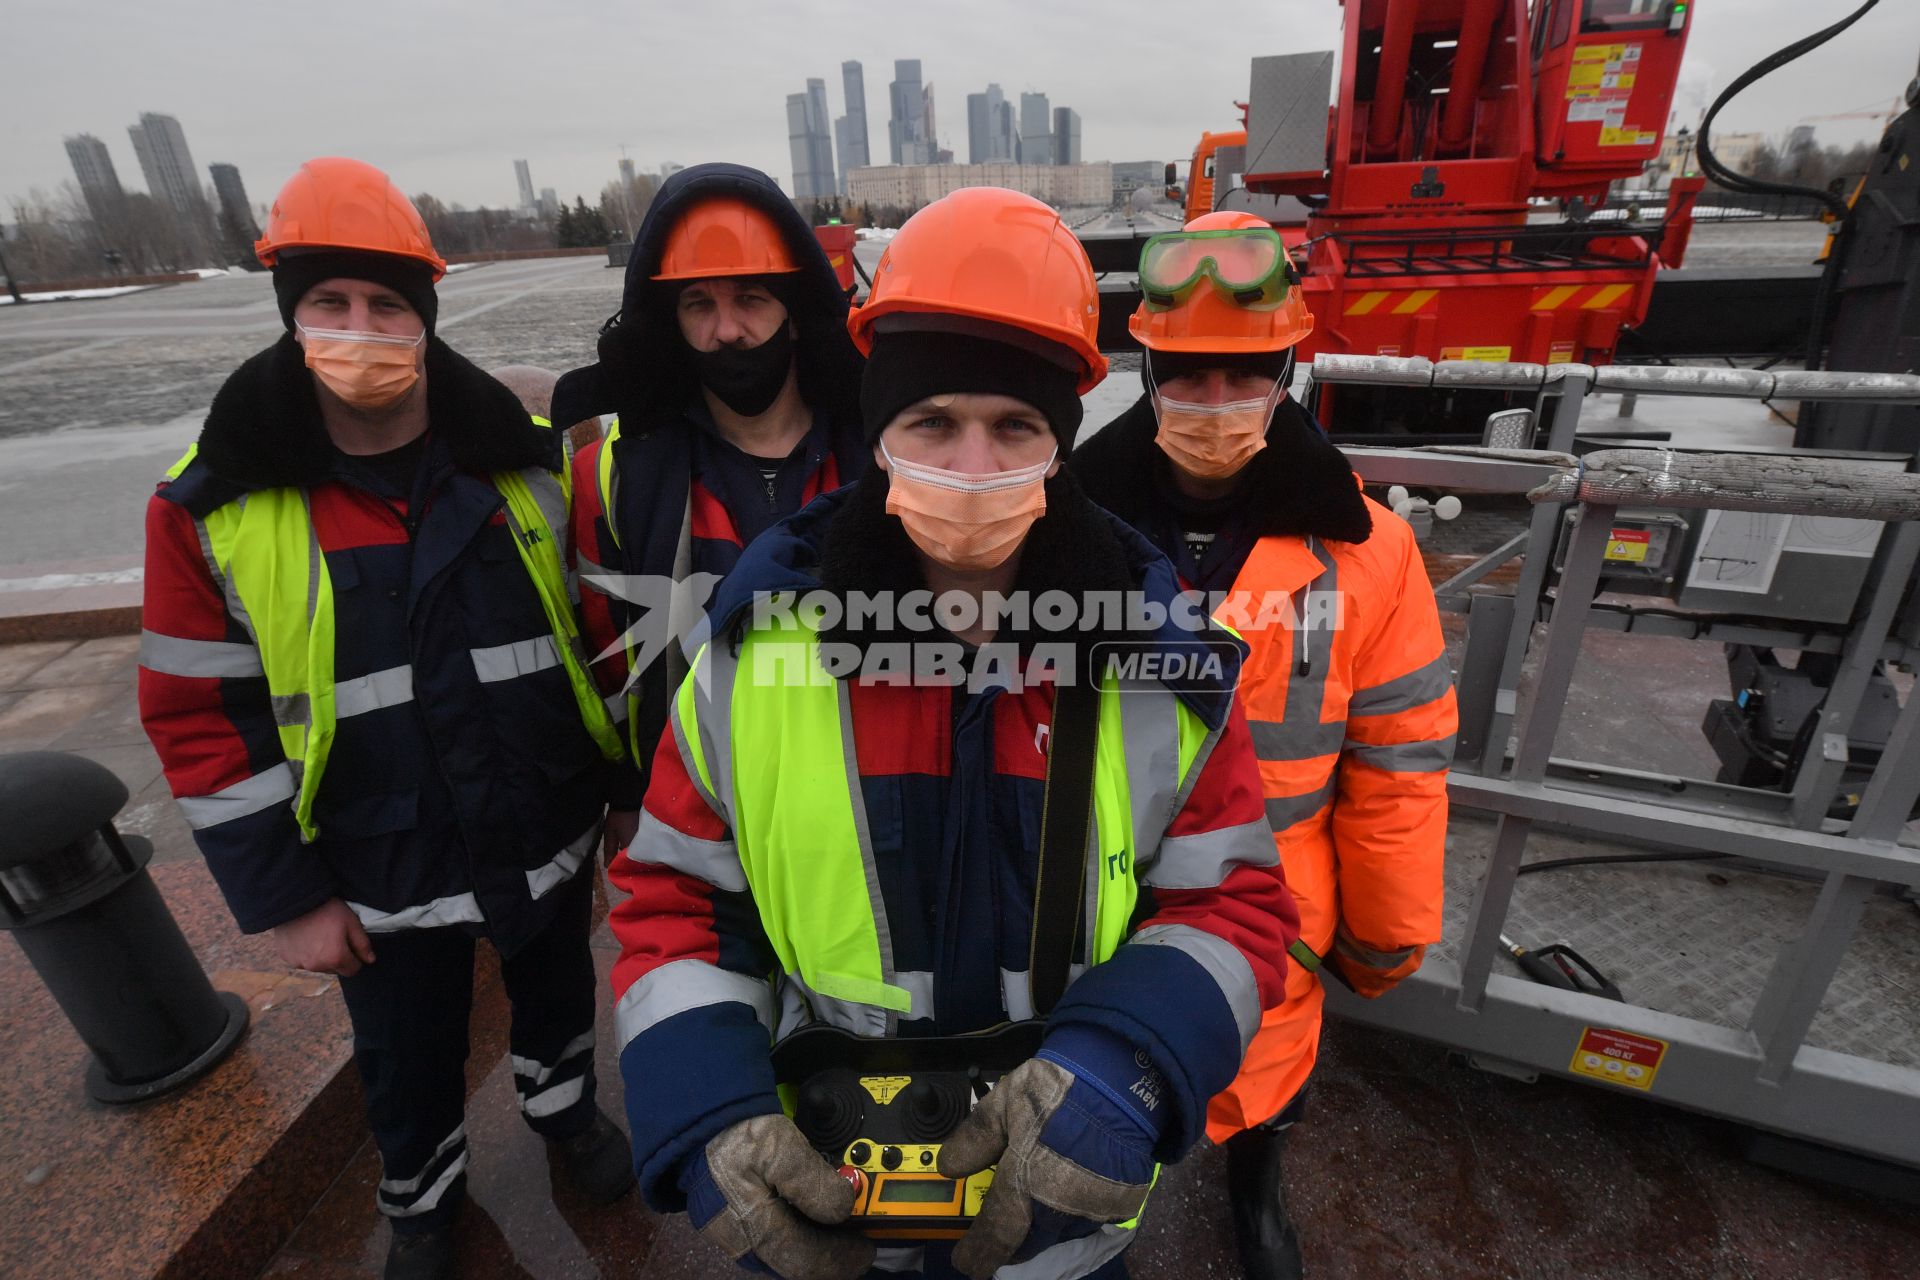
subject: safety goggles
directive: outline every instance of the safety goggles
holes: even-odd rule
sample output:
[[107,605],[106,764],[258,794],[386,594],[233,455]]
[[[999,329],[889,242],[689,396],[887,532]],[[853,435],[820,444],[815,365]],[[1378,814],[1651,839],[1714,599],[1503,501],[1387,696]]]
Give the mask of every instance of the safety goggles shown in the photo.
[[1167,233],[1150,238],[1142,250],[1139,277],[1148,310],[1169,311],[1183,304],[1202,280],[1210,280],[1214,288],[1239,306],[1253,308],[1273,307],[1283,301],[1292,282],[1285,249],[1277,232],[1270,228],[1240,228],[1211,231]]

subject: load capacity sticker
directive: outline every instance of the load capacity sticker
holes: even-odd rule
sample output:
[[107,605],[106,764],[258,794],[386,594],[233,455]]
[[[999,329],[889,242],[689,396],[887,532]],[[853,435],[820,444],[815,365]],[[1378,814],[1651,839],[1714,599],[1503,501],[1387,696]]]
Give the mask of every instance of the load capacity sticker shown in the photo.
[[1569,1067],[1570,1073],[1644,1091],[1650,1089],[1668,1046],[1667,1042],[1623,1031],[1589,1026],[1585,1028]]

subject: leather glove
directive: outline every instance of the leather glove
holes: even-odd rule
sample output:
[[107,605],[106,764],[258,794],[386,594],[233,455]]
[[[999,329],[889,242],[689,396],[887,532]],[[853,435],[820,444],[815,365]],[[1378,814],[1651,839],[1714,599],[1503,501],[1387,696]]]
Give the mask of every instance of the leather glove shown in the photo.
[[1154,1179],[1153,1147],[1166,1114],[1160,1075],[1144,1058],[1107,1032],[1077,1026],[1051,1035],[1040,1054],[1000,1080],[942,1145],[937,1170],[956,1179],[997,1164],[994,1181],[972,1226],[952,1251],[952,1265],[975,1280],[984,1280],[1010,1261],[1028,1258],[1055,1243],[1093,1234],[1103,1224],[1124,1222],[1137,1216]]
[[1326,959],[1343,982],[1364,998],[1377,999],[1419,969],[1426,949],[1424,944],[1393,952],[1377,951],[1356,940],[1341,926],[1336,932],[1333,946]]
[[718,1134],[688,1165],[680,1178],[692,1224],[725,1255],[749,1270],[769,1271],[785,1280],[856,1280],[870,1269],[876,1249],[871,1241],[849,1230],[828,1230],[847,1221],[856,1200],[856,1189],[812,1149],[794,1123],[784,1115],[766,1114],[740,1121]]

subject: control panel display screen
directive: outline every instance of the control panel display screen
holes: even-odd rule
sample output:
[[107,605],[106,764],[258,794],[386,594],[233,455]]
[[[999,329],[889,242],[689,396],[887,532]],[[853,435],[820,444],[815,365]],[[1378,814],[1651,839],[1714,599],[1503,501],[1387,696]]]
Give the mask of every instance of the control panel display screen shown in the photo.
[[885,1203],[950,1203],[955,1199],[956,1186],[953,1180],[941,1178],[926,1179],[889,1178],[881,1181],[877,1191],[877,1201]]

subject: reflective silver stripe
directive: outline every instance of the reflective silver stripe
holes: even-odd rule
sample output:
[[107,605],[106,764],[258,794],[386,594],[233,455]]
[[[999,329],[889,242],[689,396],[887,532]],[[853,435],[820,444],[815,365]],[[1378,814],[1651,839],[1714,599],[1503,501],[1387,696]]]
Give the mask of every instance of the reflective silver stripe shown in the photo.
[[1349,700],[1349,716],[1378,715],[1407,711],[1442,698],[1453,686],[1453,677],[1445,651],[1418,669],[1380,684],[1355,690]]
[[891,1034],[897,1027],[898,1015],[881,1007],[847,999],[820,995],[798,973],[788,973],[783,978],[785,989],[798,992],[815,1019],[857,1035],[877,1037]]
[[[702,750],[712,784],[710,802],[717,800],[716,811],[726,816],[730,826],[734,825],[731,814],[734,801],[731,720],[734,684],[738,673],[738,659],[730,644],[709,642],[703,649],[689,677],[694,680],[694,706]],[[699,669],[700,662],[706,663],[707,670],[703,679]],[[697,783],[699,773],[691,771]]]
[[1269,761],[1299,761],[1334,755],[1341,749],[1346,726],[1345,721],[1324,722],[1304,720],[1272,721],[1249,719],[1248,724],[1257,758]]
[[1134,1240],[1134,1231],[1115,1224],[1103,1224],[1096,1233],[1050,1246],[1025,1262],[1002,1267],[994,1273],[995,1280],[1078,1280],[1098,1270],[1124,1251]]
[[1393,951],[1376,951],[1361,944],[1342,932],[1337,932],[1333,943],[1337,950],[1358,960],[1369,967],[1384,970],[1393,969],[1411,959],[1420,948],[1416,946]]
[[[1028,972],[1000,969],[999,974],[1003,1007],[1010,1021],[1026,1020],[1035,1016],[1031,999],[1030,976]],[[1072,963],[1069,967],[1068,986],[1088,969],[1085,963]]]
[[141,667],[162,674],[194,678],[259,678],[265,675],[258,648],[248,643],[195,640],[170,636],[149,630],[142,630],[138,661]]
[[534,1087],[545,1085],[557,1070],[577,1055],[591,1050],[595,1043],[595,1032],[590,1028],[566,1044],[551,1064],[542,1064],[539,1060],[519,1055],[510,1055],[511,1067],[516,1076],[526,1080]]
[[[201,550],[212,580],[221,592],[227,613],[257,642],[257,634],[244,603],[232,585],[230,579],[220,566],[212,546],[210,533],[204,519],[195,519],[194,524]],[[244,511],[245,494],[239,500],[239,510]]]
[[1197,889],[1218,887],[1236,866],[1273,866],[1279,861],[1271,827],[1262,819],[1240,825],[1192,835],[1165,837],[1160,843],[1159,852],[1151,867],[1141,876],[1142,883],[1159,889]]
[[910,1019],[927,1019],[935,1017],[934,994],[934,974],[928,971],[898,971],[890,978],[889,982],[908,991],[912,1002],[909,1012],[899,1016]]
[[1371,767],[1392,772],[1414,773],[1443,771],[1451,765],[1455,744],[1455,735],[1450,734],[1441,739],[1389,744],[1372,744],[1348,741],[1343,745],[1346,753]]
[[723,969],[698,959],[684,959],[665,964],[645,974],[623,994],[616,1007],[616,1040],[620,1050],[643,1032],[673,1016],[697,1008],[731,1002],[745,1003],[752,1007],[758,1020],[772,1031],[774,1010],[773,992],[767,981]]
[[562,659],[551,634],[536,637],[503,645],[469,650],[477,678],[483,683],[495,683],[533,674],[561,665]]
[[580,1075],[535,1094],[524,1096],[520,1099],[520,1109],[526,1116],[537,1119],[556,1114],[577,1103],[584,1093],[585,1077]]
[[393,913],[383,912],[349,900],[347,904],[369,933],[395,932],[413,928],[431,928],[457,923],[478,923],[484,920],[474,894],[470,892],[437,899]]
[[441,1142],[425,1163],[422,1173],[411,1179],[401,1180],[382,1179],[377,1190],[383,1195],[397,1197],[409,1196],[418,1190],[426,1181],[433,1164],[455,1147],[465,1144],[467,1136],[463,1122]]
[[599,838],[601,823],[597,821],[570,843],[549,863],[525,873],[530,895],[535,900],[571,879],[578,870]]
[[1256,978],[1249,961],[1235,946],[1218,936],[1187,925],[1168,924],[1150,926],[1137,931],[1126,946],[1155,945],[1172,947],[1189,956],[1204,968],[1227,1001],[1239,1032],[1243,1055],[1260,1023],[1261,1007]]
[[747,891],[748,883],[735,843],[731,839],[707,840],[677,830],[643,808],[634,838],[627,850],[627,857],[633,861],[669,867],[728,892],[738,893]]
[[1313,817],[1332,800],[1336,787],[1336,778],[1330,777],[1314,792],[1285,797],[1269,797],[1265,803],[1267,823],[1277,835],[1297,823]]
[[376,710],[411,702],[414,697],[412,668],[408,665],[402,665],[335,682],[334,691],[336,720],[342,720]]
[[297,693],[269,696],[270,712],[278,725],[309,727],[311,720],[309,695],[303,691]]
[[[403,1207],[391,1207],[384,1203],[380,1206],[383,1213],[391,1217],[409,1217],[425,1213],[437,1207],[455,1180],[466,1171],[469,1159],[469,1151],[463,1146],[456,1157],[436,1179],[432,1185],[410,1204]],[[382,1186],[382,1197],[384,1201],[386,1191]]]
[[[723,806],[702,778],[689,743],[687,731],[680,714],[680,700],[676,691],[669,707],[668,724],[673,736],[684,772],[697,792],[712,812],[730,826],[732,822],[730,810]],[[704,660],[704,649],[689,678],[703,678],[697,663]],[[696,716],[698,713],[698,699],[696,693]]]
[[[547,525],[546,536],[553,540],[556,551],[561,547],[564,533],[568,526],[567,496],[558,477],[541,467],[520,469],[519,474],[529,490]],[[509,503],[508,510],[511,519],[511,507]]]
[[283,762],[260,773],[244,779],[210,795],[179,798],[178,804],[190,827],[200,830],[251,815],[293,798],[297,791],[292,771],[287,763]]

